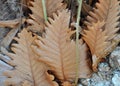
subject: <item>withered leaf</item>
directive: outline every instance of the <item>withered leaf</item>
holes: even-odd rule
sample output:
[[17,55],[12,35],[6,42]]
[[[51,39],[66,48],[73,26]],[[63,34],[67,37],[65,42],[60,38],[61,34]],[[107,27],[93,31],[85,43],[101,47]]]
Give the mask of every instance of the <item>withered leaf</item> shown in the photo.
[[[34,41],[36,42],[36,46],[32,46],[32,49],[33,47],[35,53],[40,56],[38,59],[43,62],[50,66],[51,70],[59,80],[64,83],[65,82],[74,82],[76,75],[76,56],[76,51],[75,53],[76,48],[75,43],[74,41],[70,39],[70,35],[74,32],[67,28],[69,28],[70,14],[67,10],[64,10],[61,12],[56,13],[59,15],[54,14],[53,17],[54,17],[53,19],[49,18],[49,22],[47,22],[47,27],[45,28],[46,30],[45,38],[38,36],[38,40]],[[85,44],[84,44],[81,39],[79,46],[79,50],[80,56],[78,60],[79,68],[79,77],[82,78],[89,77],[91,73],[90,64],[90,60],[87,56],[87,48]]]
[[[118,21],[120,17],[119,15],[120,11],[119,9],[120,7],[119,2],[120,4],[120,1],[116,0],[98,0],[100,1],[96,3],[96,7],[92,10],[95,10],[88,13],[90,14],[87,16],[87,21],[85,21],[85,23],[87,27],[94,26],[93,24],[99,21],[105,21],[105,24],[101,29],[106,32],[107,39],[106,40],[108,43],[107,44],[101,53],[103,53],[103,55],[101,55],[102,57],[99,56],[98,58],[106,57],[113,49],[114,51],[114,49],[120,41],[120,34],[116,32],[120,31],[119,30],[119,26],[118,28],[119,23]],[[88,45],[90,45],[89,43]]]
[[[13,30],[12,28],[10,32],[9,30],[9,32],[2,40],[0,44],[0,46],[1,46],[7,49],[9,48],[10,44],[18,31],[18,28],[14,28]],[[1,52],[2,52],[2,51],[1,50]]]
[[21,86],[22,83],[20,82],[23,82],[27,80],[29,84],[28,86],[30,85],[33,86],[57,86],[55,85],[56,83],[51,80],[50,79],[46,73],[47,73],[48,67],[44,64],[42,62],[38,62],[36,59],[37,57],[33,52],[30,46],[31,46],[31,45],[36,38],[36,36],[32,36],[32,33],[27,31],[28,30],[24,29],[17,35],[19,36],[14,39],[18,42],[13,44],[12,43],[11,51],[12,49],[13,53],[7,52],[3,52],[7,55],[12,58],[11,63],[12,64],[14,64],[15,68],[14,66],[13,70],[6,71],[4,74],[8,77],[5,82],[6,85],[5,86],[13,85],[14,86]]
[[82,5],[82,9],[81,9],[84,16],[88,15],[89,11],[93,10],[91,9],[93,8],[89,5],[83,0]]
[[19,24],[20,20],[16,19],[14,20],[10,20],[4,21],[0,21],[0,27],[6,27],[13,28],[17,28]]
[[[31,25],[27,28],[33,31],[34,32],[39,31],[37,32],[42,32],[44,28],[44,23],[45,23],[43,10],[42,1],[43,0],[32,0],[34,1],[31,0],[30,3],[30,5],[28,6],[31,10],[32,12],[32,14],[30,14],[31,19],[28,19],[27,22]],[[65,5],[61,2],[64,0],[47,0],[45,1],[47,13],[48,18],[49,16],[50,18],[53,13],[57,12],[57,10],[60,10],[65,8]]]
[[85,21],[86,25],[90,25],[94,22],[101,21],[105,21],[106,23],[103,29],[104,30],[106,30],[108,37],[109,35],[108,40],[109,40],[113,39],[116,35],[116,33],[119,29],[120,28],[116,28],[119,23],[118,20],[120,18],[119,14],[120,12],[119,8],[120,8],[119,2],[120,3],[118,0],[99,0],[99,3],[96,3],[96,8],[94,8],[94,12],[90,11],[92,12],[89,12],[89,16],[87,16],[87,20],[86,23]]
[[4,21],[0,21],[0,27],[6,28],[4,27],[12,28],[12,29],[2,40],[0,44],[0,46],[5,47],[3,48],[8,48],[14,37],[18,31],[19,27],[19,24],[22,23],[22,25],[25,21],[25,20],[23,17],[22,19],[8,20]]
[[22,86],[31,86],[29,82],[28,81],[24,81],[22,84]]
[[105,22],[104,21],[102,22],[98,21],[97,23],[93,23],[92,26],[87,26],[88,30],[84,30],[83,38],[88,45],[92,54],[92,59],[93,63],[92,67],[93,65],[93,69],[94,71],[98,70],[96,69],[99,62],[100,62],[101,58],[104,58],[103,55],[104,52],[103,51],[106,47],[108,45],[108,41],[107,43],[106,40],[108,37],[107,35],[106,37],[106,32],[102,30],[103,25],[104,27]]

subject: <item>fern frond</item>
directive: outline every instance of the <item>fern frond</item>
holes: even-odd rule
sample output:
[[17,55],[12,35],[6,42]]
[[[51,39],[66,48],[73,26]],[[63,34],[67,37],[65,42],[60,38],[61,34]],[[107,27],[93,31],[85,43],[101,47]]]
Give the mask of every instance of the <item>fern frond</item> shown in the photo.
[[23,82],[27,80],[28,83],[32,86],[54,86],[54,83],[56,82],[52,82],[46,73],[47,73],[47,71],[48,67],[44,64],[40,62],[39,63],[36,59],[37,57],[33,52],[30,46],[31,46],[31,45],[36,38],[36,36],[32,36],[32,33],[27,31],[28,30],[23,29],[21,33],[18,34],[18,37],[15,38],[16,42],[17,40],[17,45],[16,43],[12,44],[11,51],[12,49],[13,53],[7,52],[3,52],[7,55],[13,59],[9,62],[12,64],[14,64],[14,66],[13,70],[6,71],[4,74],[5,74],[7,78],[8,77],[5,82],[6,85],[5,86],[15,85],[16,86],[21,86]]
[[[20,22],[20,19],[16,19],[12,20],[0,21],[0,27],[6,28],[4,27],[13,28],[17,28]],[[22,20],[22,23],[26,22],[25,21],[24,17]]]
[[[27,19],[29,20],[27,22],[30,24],[32,25],[27,28],[35,32],[36,31],[40,32],[44,29],[44,25],[45,21],[44,16],[42,2],[42,0],[33,0],[35,1],[30,1],[29,9],[30,8],[32,12],[32,14],[30,14],[31,19]],[[60,10],[65,8],[65,5],[61,2],[64,0],[47,0],[45,1],[46,3],[46,8],[48,17],[51,17],[53,13],[57,12],[57,10]]]
[[[38,36],[38,40],[36,40],[36,46],[32,46],[34,50],[35,53],[40,56],[39,59],[41,61],[45,63],[51,67],[51,71],[55,74],[57,78],[61,80],[63,83],[67,81],[70,82],[74,82],[76,75],[76,70],[75,72],[76,66],[76,54],[75,50],[76,50],[75,42],[72,40],[70,40],[70,36],[74,32],[67,28],[69,28],[70,14],[67,10],[63,10],[62,12],[58,12],[58,15],[54,14],[53,17],[53,19],[49,18],[49,22],[47,22],[47,24],[45,38]],[[90,61],[88,57],[87,56],[87,48],[85,44],[81,41],[80,42],[79,46],[80,54],[80,60],[78,61],[79,63],[79,68],[80,72],[79,73],[79,77],[83,78],[88,77],[91,73],[90,65]],[[84,70],[83,68],[84,66]],[[81,70],[82,68],[82,72]]]
[[[117,45],[120,41],[120,34],[116,33],[118,32],[120,28],[118,27],[119,23],[118,21],[120,17],[119,15],[120,11],[119,9],[120,7],[119,2],[120,4],[120,1],[116,0],[100,0],[98,1],[100,2],[96,3],[96,7],[92,10],[95,10],[88,13],[90,14],[87,16],[87,21],[85,21],[86,26],[88,27],[92,27],[94,26],[93,24],[98,22],[99,21],[105,21],[105,25],[101,28],[105,33],[105,36],[107,36],[106,42],[108,42],[106,46],[103,47],[106,47],[102,50],[104,51],[98,51],[101,52],[102,55],[98,56],[98,58],[101,58],[107,56]],[[96,36],[95,34],[94,36]],[[88,45],[90,45],[89,43]],[[90,42],[90,39],[89,40]],[[100,57],[101,56],[103,57]]]
[[102,56],[103,54],[103,50],[105,50],[105,49],[108,44],[108,42],[106,42],[106,40],[108,37],[107,35],[106,37],[106,32],[102,30],[103,25],[104,27],[105,22],[104,21],[102,22],[98,21],[97,23],[93,23],[92,26],[88,26],[88,28],[87,26],[88,30],[84,30],[83,38],[88,45],[92,54],[93,58],[92,56],[93,64],[93,70],[96,71],[97,69],[96,70],[97,64],[98,64],[100,59],[104,57]]

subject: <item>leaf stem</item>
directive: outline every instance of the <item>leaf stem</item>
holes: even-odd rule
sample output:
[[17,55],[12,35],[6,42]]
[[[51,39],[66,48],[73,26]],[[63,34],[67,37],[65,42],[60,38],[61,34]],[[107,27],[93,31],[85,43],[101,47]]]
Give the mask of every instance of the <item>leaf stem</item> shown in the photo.
[[44,16],[45,21],[47,21],[47,14],[45,1],[46,0],[42,0],[42,4]]
[[79,75],[79,70],[78,72],[79,66],[79,31],[81,31],[79,27],[80,17],[81,13],[82,1],[83,0],[77,0],[79,5],[78,8],[77,16],[76,29],[76,73],[75,86],[77,86]]

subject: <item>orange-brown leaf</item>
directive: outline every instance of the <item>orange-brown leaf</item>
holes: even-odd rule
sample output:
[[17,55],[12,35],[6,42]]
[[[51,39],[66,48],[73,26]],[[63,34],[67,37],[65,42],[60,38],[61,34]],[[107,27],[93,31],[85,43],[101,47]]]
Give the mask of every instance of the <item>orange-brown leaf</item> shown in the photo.
[[89,11],[93,10],[91,9],[93,8],[84,1],[82,3],[82,9],[81,9],[84,16],[88,15]]
[[87,25],[89,25],[91,22],[91,24],[98,21],[105,21],[106,23],[104,27],[104,28],[101,29],[106,30],[106,32],[108,36],[108,40],[109,40],[113,39],[116,35],[116,33],[119,29],[120,28],[116,28],[119,23],[118,20],[120,17],[120,16],[118,16],[120,12],[119,8],[120,8],[119,2],[120,3],[118,0],[99,0],[99,3],[96,3],[96,8],[94,8],[94,12],[91,11],[89,14],[89,16],[87,16],[87,21],[90,23],[88,24],[87,22]]
[[[54,86],[54,83],[56,82],[52,82],[46,73],[48,68],[47,67],[46,65],[42,63],[37,61],[36,58],[37,58],[36,54],[34,54],[30,46],[31,46],[31,45],[36,38],[36,36],[32,36],[32,33],[27,31],[28,30],[23,29],[18,35],[19,36],[14,39],[17,41],[17,45],[16,43],[12,44],[11,50],[15,53],[5,52],[5,54],[12,58],[11,63],[14,64],[15,68],[12,69],[14,70],[6,71],[5,74],[8,78],[7,77],[5,84],[7,85],[5,86],[13,85],[17,86],[21,86],[22,83],[20,82],[23,82],[27,80],[30,86]],[[24,84],[26,84],[25,82]]]
[[[70,82],[74,82],[76,75],[76,54],[75,50],[76,50],[75,42],[72,40],[70,40],[70,36],[73,32],[69,29],[70,13],[66,10],[61,11],[63,12],[58,12],[58,15],[54,14],[54,19],[49,18],[49,22],[51,23],[47,23],[46,32],[45,38],[38,36],[38,40],[36,40],[36,46],[32,46],[36,54],[40,55],[39,60],[42,61],[47,64],[51,67],[51,71],[55,74],[57,78],[61,80],[63,82],[67,81]],[[90,61],[88,57],[87,56],[87,48],[85,44],[81,41],[80,40],[79,48],[80,52],[79,63],[79,76],[80,78],[84,78],[88,77],[91,73],[90,66]]]
[[99,59],[103,58],[103,52],[104,54],[103,49],[104,51],[108,43],[107,41],[106,43],[107,35],[106,37],[106,32],[102,30],[103,25],[104,27],[105,22],[104,21],[102,22],[98,21],[97,23],[93,23],[92,26],[88,26],[88,28],[87,26],[88,30],[84,30],[83,38],[88,45],[92,54],[93,57],[95,54],[96,58],[94,57],[92,58],[93,62],[93,65],[94,67],[95,65],[95,67],[92,68],[94,68],[94,72],[95,70],[95,68],[96,66],[97,67],[97,65],[99,61]]
[[13,20],[9,20],[5,21],[0,21],[0,27],[6,27],[13,28],[17,28],[19,24],[19,20],[17,19]]
[[[85,23],[87,26],[88,27],[94,27],[94,25],[93,24],[98,22],[99,21],[105,21],[105,25],[101,28],[103,33],[103,31],[105,32],[105,36],[107,36],[106,43],[107,41],[107,45],[105,45],[103,50],[102,51],[100,50],[94,51],[94,52],[99,52],[97,51],[101,52],[101,54],[99,57],[100,58],[107,56],[117,45],[120,41],[120,34],[116,33],[119,31],[118,23],[119,25],[118,19],[119,21],[120,15],[119,17],[120,9],[119,11],[120,5],[119,6],[120,1],[118,0],[98,0],[100,1],[96,3],[96,7],[92,10],[95,10],[88,13],[90,14],[87,16],[87,21],[85,21]],[[89,47],[91,44],[88,43]],[[95,36],[97,35],[94,35],[91,39]],[[91,48],[92,51],[90,52],[93,52],[93,51]],[[90,38],[89,41],[91,41]],[[91,34],[93,34],[92,32]],[[93,53],[91,53],[93,54],[95,53]]]
[[[45,23],[43,11],[42,0],[35,0],[30,2],[31,5],[29,6],[30,10],[31,8],[32,14],[30,15],[31,19],[27,19],[29,20],[27,22],[32,25],[27,28],[31,30],[34,32],[36,31],[41,32],[44,28],[44,23]],[[58,10],[64,9],[65,7],[63,3],[61,2],[64,0],[46,0],[46,4],[47,16],[50,17],[52,17],[50,16]]]

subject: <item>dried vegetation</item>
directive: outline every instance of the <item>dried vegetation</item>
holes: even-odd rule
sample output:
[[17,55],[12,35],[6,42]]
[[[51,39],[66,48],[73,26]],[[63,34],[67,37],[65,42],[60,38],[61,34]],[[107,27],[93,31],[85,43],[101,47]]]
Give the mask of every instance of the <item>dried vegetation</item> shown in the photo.
[[[120,27],[118,27],[119,23],[120,13],[120,0],[98,0],[100,1],[92,0],[83,0],[81,13],[82,13],[79,27],[83,29],[80,31],[80,35],[79,39],[78,48],[79,56],[76,62],[76,42],[74,37],[76,26],[75,24],[73,27],[73,23],[76,22],[76,10],[79,4],[73,0],[46,0],[45,4],[42,3],[42,0],[24,0],[24,2],[20,2],[24,4],[22,10],[28,12],[29,15],[21,19],[10,20],[6,21],[0,21],[0,27],[7,27],[11,28],[11,31],[6,38],[4,38],[2,42],[4,46],[1,46],[1,52],[9,57],[11,59],[7,63],[13,67],[12,69],[4,72],[4,74],[7,78],[5,81],[5,86],[62,86],[74,86],[75,81],[76,77],[81,78],[86,78],[90,77],[93,72],[97,72],[97,67],[100,62],[104,60],[109,53],[117,46],[120,41],[120,36],[119,31]],[[45,9],[43,9],[43,5],[45,5],[47,18],[45,16]],[[24,28],[17,28],[23,24]],[[16,33],[18,35],[15,37],[14,37]]]

